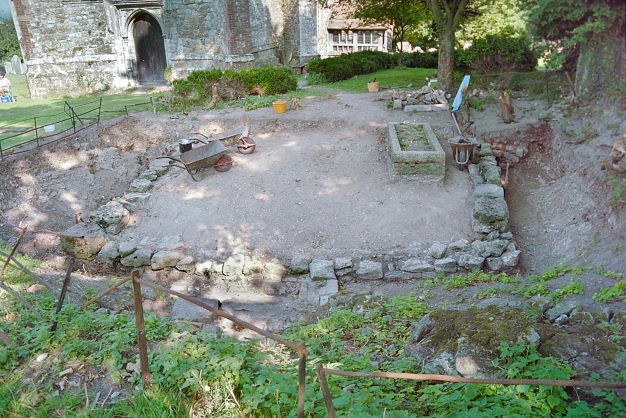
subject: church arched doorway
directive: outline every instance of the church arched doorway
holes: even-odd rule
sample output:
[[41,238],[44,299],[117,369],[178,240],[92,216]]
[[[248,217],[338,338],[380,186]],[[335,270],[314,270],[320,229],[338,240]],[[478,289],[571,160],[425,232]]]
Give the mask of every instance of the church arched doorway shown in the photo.
[[152,83],[164,81],[164,71],[166,67],[166,60],[164,43],[162,30],[158,22],[154,17],[147,13],[140,13],[133,19],[133,34],[137,64],[139,83]]

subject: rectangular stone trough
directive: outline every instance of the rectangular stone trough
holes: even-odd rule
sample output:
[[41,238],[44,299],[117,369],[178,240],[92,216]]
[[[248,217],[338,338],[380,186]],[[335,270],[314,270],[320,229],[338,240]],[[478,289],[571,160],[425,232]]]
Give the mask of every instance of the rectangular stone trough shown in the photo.
[[[388,123],[388,144],[392,170],[393,174],[398,175],[411,177],[421,181],[428,182],[442,183],[445,173],[445,153],[431,127],[428,123],[408,123],[404,124],[396,123]],[[424,150],[403,150],[398,135],[397,128],[401,125],[406,125],[414,127],[420,127],[427,142],[423,145]]]

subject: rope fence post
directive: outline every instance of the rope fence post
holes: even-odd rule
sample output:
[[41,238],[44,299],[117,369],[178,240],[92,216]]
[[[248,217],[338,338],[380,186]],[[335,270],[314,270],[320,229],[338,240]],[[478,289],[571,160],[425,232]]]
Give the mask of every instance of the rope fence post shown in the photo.
[[298,352],[299,356],[299,369],[298,392],[298,418],[304,418],[305,387],[306,369],[306,364],[307,352],[304,344],[300,344]]
[[135,311],[135,316],[137,332],[139,354],[140,360],[142,385],[144,390],[149,386],[151,381],[148,363],[147,340],[146,336],[142,301],[141,284],[138,282],[139,276],[138,270],[134,270],[131,274],[133,284],[133,288]]
[[334,407],[326,378],[325,371],[322,365],[318,363],[316,367],[316,371],[319,379],[322,392],[329,418],[336,418],[336,413]]
[[37,119],[38,118],[34,117],[34,129],[36,138],[37,146],[38,148],[39,146],[39,139],[37,123]]
[[98,114],[97,125],[99,126],[101,121],[101,117],[102,103],[102,97],[100,97],[98,112]]
[[64,279],[60,295],[57,304],[55,312],[55,318],[51,327],[49,331],[53,333],[56,331],[58,322],[58,315],[61,310],[71,279],[71,274],[73,270],[75,261],[74,257],[70,256],[68,259],[68,265],[65,278]]

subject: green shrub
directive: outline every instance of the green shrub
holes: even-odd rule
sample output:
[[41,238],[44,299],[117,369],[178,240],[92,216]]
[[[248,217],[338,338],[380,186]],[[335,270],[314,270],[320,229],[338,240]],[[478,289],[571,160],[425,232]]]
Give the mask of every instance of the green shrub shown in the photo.
[[243,70],[239,72],[229,71],[224,72],[224,76],[230,76],[243,82],[249,93],[264,96],[278,94],[282,94],[297,88],[297,79],[291,70],[286,67],[274,67],[268,66]]
[[394,54],[390,54],[378,51],[362,51],[354,53],[342,55],[332,58],[312,60],[307,66],[309,72],[315,74],[320,74],[327,82],[334,82],[347,79],[357,75],[366,74],[393,67],[397,65],[397,58]]
[[297,79],[291,70],[286,67],[274,67],[268,66],[237,71],[233,70],[222,71],[218,69],[193,71],[186,79],[173,81],[172,104],[181,103],[191,105],[206,103],[211,97],[212,87],[217,85],[220,98],[238,99],[247,95],[254,95],[265,96],[277,94],[282,94],[297,88]]
[[456,51],[456,62],[460,68],[471,69],[483,72],[502,70],[532,70],[536,65],[537,57],[531,46],[530,39],[524,36],[517,36],[506,34],[500,34],[498,35],[488,35],[484,38],[475,40],[469,49]]
[[437,68],[438,64],[438,52],[427,52],[423,53],[415,52],[413,53],[404,53],[400,54],[399,60],[399,64],[406,67],[413,68]]

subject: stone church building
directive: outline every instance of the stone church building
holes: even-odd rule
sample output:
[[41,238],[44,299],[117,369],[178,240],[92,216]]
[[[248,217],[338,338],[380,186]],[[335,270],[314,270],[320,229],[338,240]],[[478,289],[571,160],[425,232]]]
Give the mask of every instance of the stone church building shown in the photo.
[[175,79],[186,77],[192,70],[215,68],[226,69],[280,63],[298,67],[314,57],[325,57],[362,50],[390,50],[390,27],[363,24],[347,17],[338,0],[327,0],[323,9],[316,0],[9,0],[26,68],[31,97],[63,96],[163,83],[166,67]]
[[11,7],[27,70],[28,81],[32,97],[51,95],[68,95],[163,82],[165,68],[170,68],[175,79],[182,77],[196,69],[241,67],[274,63],[298,64],[320,55],[318,44],[326,39],[326,28],[318,27],[320,8],[315,0],[11,0]]

